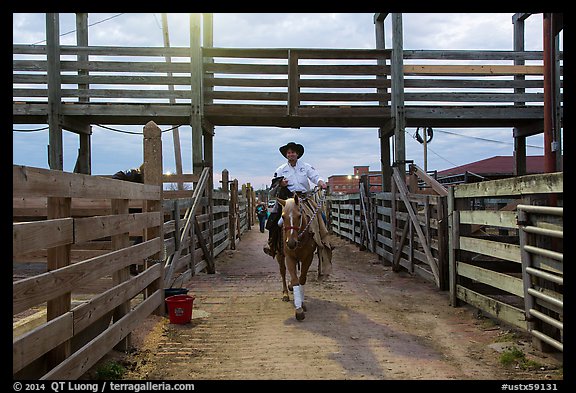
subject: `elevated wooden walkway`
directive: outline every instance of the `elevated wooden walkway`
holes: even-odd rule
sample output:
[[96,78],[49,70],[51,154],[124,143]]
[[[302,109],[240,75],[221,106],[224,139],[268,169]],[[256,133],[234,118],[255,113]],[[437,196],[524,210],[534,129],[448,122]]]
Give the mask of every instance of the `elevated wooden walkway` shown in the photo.
[[[50,94],[60,98],[61,126],[71,131],[83,132],[80,124],[144,124],[150,120],[162,125],[191,124],[193,114],[200,112],[205,122],[215,126],[338,127],[386,127],[393,117],[390,104],[394,95],[403,94],[405,127],[530,127],[534,132],[541,132],[543,119],[543,76],[542,53],[530,51],[480,51],[404,50],[401,68],[391,62],[391,49],[258,49],[202,48],[203,57],[201,107],[195,103],[190,48],[89,47],[61,46],[59,72],[52,76],[45,46],[13,45],[13,122],[20,124],[48,124]],[[394,83],[393,72],[402,72],[402,91]],[[49,92],[48,85],[51,78],[58,84],[54,92]],[[530,62],[530,65],[514,65],[519,62]]]

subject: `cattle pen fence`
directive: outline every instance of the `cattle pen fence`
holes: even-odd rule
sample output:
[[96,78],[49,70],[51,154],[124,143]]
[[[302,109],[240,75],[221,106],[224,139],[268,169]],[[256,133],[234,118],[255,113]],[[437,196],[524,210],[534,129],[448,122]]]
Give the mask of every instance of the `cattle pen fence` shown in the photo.
[[[198,175],[184,175],[179,179],[163,174],[161,156],[149,156],[146,143],[159,143],[159,138],[144,138],[144,184],[113,179],[108,176],[97,176],[17,165],[13,165],[13,376],[17,379],[78,379],[112,349],[127,350],[131,344],[130,334],[150,314],[165,314],[164,299],[166,288],[183,285],[200,271],[213,272],[215,257],[227,248],[234,248],[244,232],[254,224],[254,191],[249,184],[239,187],[236,179],[228,182],[228,171],[223,172],[223,188],[213,191],[210,169],[206,168]],[[191,190],[164,190],[164,185],[180,180],[192,183]],[[161,152],[157,147],[148,151]]]
[[512,178],[451,186],[444,188],[430,179],[415,165],[411,165],[409,173],[404,179],[394,167],[390,192],[369,193],[368,176],[362,176],[358,193],[328,196],[329,223],[332,233],[357,244],[363,249],[376,253],[384,264],[391,265],[394,271],[403,270],[433,282],[439,290],[449,293],[448,303],[455,307],[465,302],[506,325],[531,333],[533,345],[542,350],[563,350],[563,172],[521,176]]

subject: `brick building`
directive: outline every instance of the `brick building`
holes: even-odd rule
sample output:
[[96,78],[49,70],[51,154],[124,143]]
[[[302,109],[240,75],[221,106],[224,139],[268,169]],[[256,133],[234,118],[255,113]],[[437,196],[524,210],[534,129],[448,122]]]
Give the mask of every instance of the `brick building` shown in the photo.
[[328,177],[328,185],[329,191],[333,194],[350,194],[359,192],[359,183],[361,175],[367,174],[369,178],[371,192],[381,192],[382,188],[381,183],[381,171],[370,171],[368,166],[353,166],[353,174],[349,175],[333,175]]

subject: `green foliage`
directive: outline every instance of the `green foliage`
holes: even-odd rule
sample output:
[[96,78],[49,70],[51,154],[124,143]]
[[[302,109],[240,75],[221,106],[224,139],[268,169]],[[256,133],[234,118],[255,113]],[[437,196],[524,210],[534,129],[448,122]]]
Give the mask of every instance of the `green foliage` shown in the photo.
[[525,354],[520,350],[516,347],[514,346],[509,349],[503,352],[500,356],[500,363],[505,366],[508,366],[516,362],[517,362],[521,361],[525,359]]
[[525,354],[521,350],[514,346],[509,349],[503,352],[500,356],[500,363],[505,366],[517,365],[520,368],[524,370],[534,370],[538,369],[542,367],[542,365],[532,360],[526,358]]
[[98,380],[120,380],[126,371],[122,365],[117,362],[113,361],[109,361],[98,367],[96,374]]

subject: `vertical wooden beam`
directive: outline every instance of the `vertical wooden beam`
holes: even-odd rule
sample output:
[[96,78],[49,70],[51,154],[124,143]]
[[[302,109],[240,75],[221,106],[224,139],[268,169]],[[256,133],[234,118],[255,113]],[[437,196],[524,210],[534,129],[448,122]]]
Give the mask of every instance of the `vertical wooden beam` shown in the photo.
[[[380,141],[380,151],[381,171],[382,179],[381,177],[382,191],[386,192],[390,192],[390,184],[392,176],[392,170],[390,160],[390,135],[387,127],[380,127],[378,133]],[[376,49],[385,49],[385,35],[384,20],[387,14],[375,14],[375,27]],[[386,65],[386,58],[378,58],[377,65],[382,66]],[[377,93],[387,93],[388,88],[384,89],[378,88]],[[390,102],[386,101],[381,101],[379,106],[388,106]],[[386,79],[386,76],[377,76],[376,78]]]
[[455,209],[454,187],[452,186],[448,188],[448,197],[447,201],[448,217],[448,255],[449,259],[448,263],[449,273],[449,304],[454,307],[458,307],[458,302],[456,290],[456,247],[459,242],[457,238],[458,234],[457,230],[459,223],[459,218],[458,213]]
[[60,64],[59,20],[59,13],[46,13],[46,40],[47,62],[48,108],[49,141],[48,152],[48,160],[50,169],[63,170],[63,151],[62,128],[60,119],[61,113],[61,87]]
[[[214,126],[205,124],[202,122],[204,129],[203,128],[204,146],[204,164],[209,167],[210,172],[206,192],[209,200],[208,213],[210,218],[208,222],[209,232],[209,247],[211,260],[214,261],[214,230],[213,225],[214,217],[213,213],[214,209],[213,192],[213,184],[214,178],[213,169],[213,148]],[[202,16],[202,41],[204,47],[213,47],[213,13],[204,13]],[[214,265],[212,264],[208,270],[209,273],[214,273]],[[212,103],[212,99],[208,99],[205,103]],[[214,62],[211,57],[207,62]],[[208,90],[214,90],[211,85]],[[202,90],[204,93],[204,88],[202,85]],[[204,64],[202,60],[200,64]]]
[[[111,248],[113,251],[122,249],[130,246],[129,232],[111,236]],[[129,213],[129,199],[113,199],[111,202],[111,214],[116,215],[125,214]],[[113,273],[113,285],[116,286],[130,279],[130,266],[127,266]],[[114,308],[113,321],[116,322],[129,313],[130,309],[130,300]],[[120,351],[129,351],[131,344],[131,334],[129,334],[113,348]]]
[[[396,184],[393,178],[391,178],[391,211],[390,209],[391,215],[390,220],[391,224],[390,231],[390,236],[392,240],[392,243],[391,247],[392,251],[392,255],[395,255],[398,247],[397,242],[397,213],[398,209],[397,196],[397,189]],[[398,268],[394,266],[394,261],[393,259],[389,262],[393,264],[394,271],[398,271]]]
[[[514,139],[514,176],[526,175],[526,137],[521,134],[519,127],[514,127],[513,131]],[[514,30],[514,38],[513,47],[514,51],[524,51],[525,47],[525,42],[524,38],[525,34],[525,24],[523,18],[513,18]],[[514,75],[514,81],[521,81],[525,80],[525,75]],[[514,59],[514,65],[524,65],[525,63],[524,59]],[[514,94],[523,94],[526,90],[523,88],[514,88]],[[514,102],[515,107],[516,106],[524,105],[524,102]]]
[[392,40],[393,44],[392,51],[391,69],[392,77],[392,92],[391,96],[392,110],[395,119],[394,136],[394,160],[399,169],[401,174],[405,174],[406,170],[405,162],[406,158],[405,143],[405,137],[404,86],[403,63],[403,38],[402,17],[402,13],[392,13]]
[[[79,133],[79,149],[77,161],[74,172],[86,174],[91,174],[91,140],[92,128],[87,122],[84,127],[86,131]],[[77,46],[84,47],[88,46],[88,13],[76,13],[76,34]],[[90,57],[86,54],[79,54],[77,57],[78,61],[83,61],[87,62]],[[78,90],[89,90],[89,84],[78,84]],[[78,69],[78,75],[88,76],[89,71],[85,69]],[[89,97],[79,97],[79,103],[87,103],[90,101]]]
[[192,138],[192,153],[193,173],[199,175],[203,169],[202,144],[202,137],[203,132],[202,127],[203,105],[202,75],[203,75],[201,43],[201,23],[200,14],[194,13],[190,13],[190,30],[191,84],[191,116]]
[[232,182],[232,186],[230,192],[230,197],[229,214],[231,214],[230,222],[231,222],[229,230],[230,230],[230,237],[231,241],[230,245],[230,249],[234,250],[235,246],[236,236],[240,234],[239,228],[239,224],[238,209],[239,211],[238,202],[238,180],[234,179]]
[[563,171],[562,141],[561,132],[562,126],[561,124],[560,113],[562,109],[562,100],[560,94],[560,50],[559,31],[556,32],[558,22],[556,20],[560,14],[553,14],[553,22],[552,20],[554,34],[556,34],[554,38],[554,63],[552,66],[554,70],[554,89],[553,93],[555,106],[554,107],[554,136],[556,143],[556,171]]
[[[161,191],[161,195],[159,200],[149,200],[144,202],[144,212],[162,212],[162,174],[163,170],[162,163],[162,148],[161,131],[154,121],[150,121],[143,127],[144,141],[144,162],[143,167],[144,177],[144,183],[159,186]],[[155,227],[147,228],[145,232],[145,239],[149,240],[157,237],[164,240],[163,227],[163,221],[159,226]],[[163,289],[164,275],[163,269],[161,277],[148,287],[147,296],[149,296],[157,290]],[[164,259],[164,247],[163,244],[161,250],[149,257],[155,263],[163,263]],[[165,311],[164,302],[154,312],[155,315],[163,315]],[[145,265],[146,269],[152,264],[148,260]],[[163,291],[161,296],[164,297]]]
[[557,171],[556,165],[557,161],[556,158],[558,146],[556,138],[556,133],[555,114],[556,110],[555,81],[555,65],[554,56],[556,52],[555,47],[555,41],[552,30],[552,13],[543,13],[543,44],[544,84],[544,172],[549,173]]
[[[211,260],[214,260],[214,233],[213,222],[214,218],[213,213],[214,208],[213,193],[213,135],[209,133],[204,133],[204,156],[205,158],[204,165],[209,167],[209,173],[205,193],[208,199],[208,204],[204,209],[206,214],[208,212],[209,218],[207,224],[209,231],[209,243],[208,247],[210,255],[209,256]],[[214,273],[214,269],[209,269],[209,273]]]
[[221,181],[222,185],[221,188],[223,192],[229,193],[230,190],[229,185],[229,172],[227,169],[223,169],[225,170],[222,170]]
[[[62,268],[71,264],[71,244],[64,245],[47,249],[47,270],[52,271]],[[47,219],[54,219],[67,217],[71,217],[71,198],[51,197],[47,197]],[[54,319],[61,315],[70,311],[71,307],[71,291],[47,301],[47,321]],[[59,364],[71,355],[71,341],[66,341],[47,353],[47,360],[48,370]]]
[[246,185],[243,189],[247,204],[247,215],[248,229],[250,230],[252,225],[254,224],[253,212],[252,189],[251,183],[247,182]]
[[295,116],[298,114],[299,100],[299,79],[298,66],[299,56],[297,51],[289,49],[288,52],[288,92],[287,115],[290,116]]
[[448,231],[447,208],[447,203],[448,199],[445,195],[444,197],[437,197],[438,202],[436,206],[437,212],[438,232],[438,265],[441,279],[440,284],[440,289],[444,291],[449,289],[448,283],[449,279],[449,274],[447,253],[448,245]]

